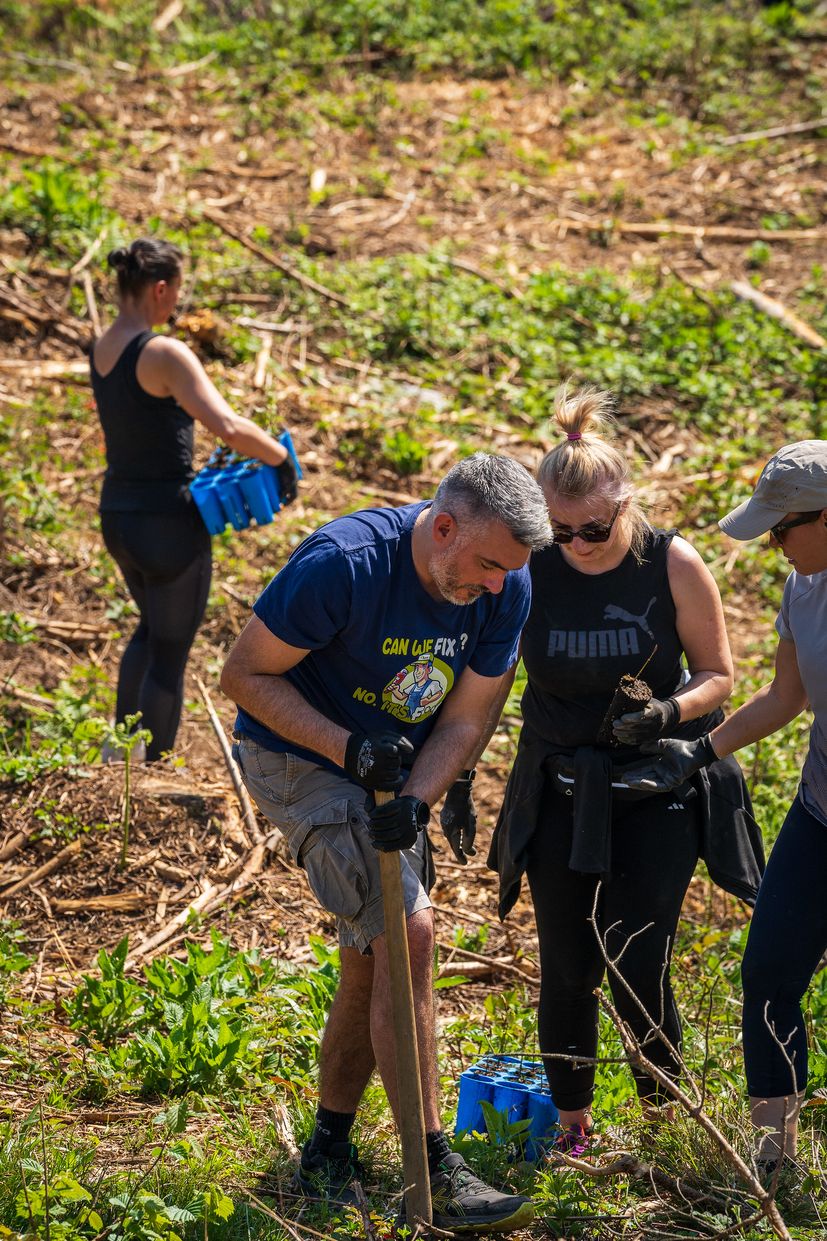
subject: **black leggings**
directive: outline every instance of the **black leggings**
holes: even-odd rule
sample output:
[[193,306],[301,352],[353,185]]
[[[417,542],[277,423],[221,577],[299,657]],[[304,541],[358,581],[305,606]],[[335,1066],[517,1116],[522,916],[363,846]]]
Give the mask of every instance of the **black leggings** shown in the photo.
[[827,944],[827,826],[810,814],[797,796],[790,809],[769,858],[753,914],[742,967],[743,992],[743,1044],[748,1092],[754,1098],[776,1098],[805,1090],[807,1078],[807,1037],[801,1002]]
[[181,515],[133,512],[102,512],[101,525],[105,545],[120,568],[128,588],[140,611],[140,621],[125,649],[119,671],[115,720],[122,723],[127,715],[142,712],[141,726],[152,731],[152,740],[147,749],[147,759],[154,760],[173,747],[182,709],[184,674],[189,651],[206,608],[211,576],[211,542],[201,518],[195,507]]
[[[659,1026],[673,1047],[680,1049],[681,1025],[669,978],[669,963],[682,902],[699,855],[699,824],[696,798],[686,803],[675,793],[613,804],[612,873],[601,889],[597,910],[597,924],[612,958],[626,945],[617,967],[645,1009],[643,1013],[622,983],[609,970],[609,983],[616,1010],[633,1031],[649,1060],[676,1078],[679,1072],[675,1058],[657,1032]],[[533,900],[539,940],[541,972],[538,1030],[540,1051],[546,1057],[553,1053],[593,1058],[597,1055],[598,1003],[593,991],[603,982],[605,964],[590,920],[598,877],[574,872],[568,866],[572,835],[572,798],[548,787],[545,812],[530,846],[527,874]],[[570,1061],[545,1058],[545,1068],[554,1102],[561,1110],[576,1111],[589,1105],[594,1095],[595,1066],[574,1066]],[[639,1097],[661,1104],[666,1098],[652,1078],[633,1069]]]

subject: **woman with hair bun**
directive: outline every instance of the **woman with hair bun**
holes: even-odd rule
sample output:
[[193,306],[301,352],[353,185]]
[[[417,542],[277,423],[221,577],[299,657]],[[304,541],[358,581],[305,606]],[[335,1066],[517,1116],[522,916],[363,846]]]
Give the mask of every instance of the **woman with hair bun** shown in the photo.
[[[141,712],[141,725],[152,733],[145,757],[152,761],[173,748],[181,713],[185,665],[206,606],[211,576],[211,540],[188,489],[193,476],[194,420],[235,449],[279,468],[282,495],[296,496],[296,473],[286,449],[252,421],[234,412],[212,383],[195,354],[181,341],[152,332],[173,316],[181,286],[184,259],[179,247],[161,240],[141,238],[108,254],[108,264],[117,273],[118,317],[90,349],[92,387],[104,435],[107,464],[99,507],[103,537],[139,610],[140,620],[123,653],[117,687],[116,721],[122,723],[128,715]],[[107,749],[104,759],[120,757]]]
[[[561,1124],[551,1152],[584,1155],[591,1139],[599,1008],[595,994],[607,970],[603,950],[617,965],[608,980],[616,1007],[651,1062],[675,1080],[680,1068],[681,1025],[669,979],[670,958],[683,898],[700,855],[719,884],[753,901],[764,862],[741,771],[732,760],[709,767],[706,780],[660,796],[643,796],[624,785],[623,768],[640,760],[640,744],[657,737],[698,737],[709,730],[733,684],[733,668],[718,588],[697,552],[675,532],[652,528],[637,502],[626,456],[611,441],[613,426],[610,395],[588,388],[569,394],[564,386],[557,395],[555,417],[562,441],[543,458],[537,475],[548,505],[554,541],[531,558],[532,606],[521,642],[528,683],[522,701],[523,729],[488,861],[500,874],[500,916],[504,918],[517,899],[523,873],[527,876],[535,911],[542,969],[537,1038]],[[644,667],[652,696],[614,722],[604,720],[622,676],[636,677]],[[646,1116],[655,1119],[670,1095],[653,1077],[633,1068],[637,1091]]]

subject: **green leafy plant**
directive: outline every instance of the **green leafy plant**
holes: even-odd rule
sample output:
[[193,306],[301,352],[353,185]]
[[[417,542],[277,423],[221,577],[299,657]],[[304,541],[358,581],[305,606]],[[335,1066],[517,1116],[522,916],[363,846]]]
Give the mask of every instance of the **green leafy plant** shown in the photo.
[[8,189],[0,198],[0,222],[21,229],[33,244],[54,253],[70,256],[82,251],[113,217],[102,201],[104,179],[101,173],[90,175],[46,159],[40,166],[24,170],[22,179]]
[[24,933],[15,923],[3,921],[0,925],[0,1006],[4,1005],[8,999],[13,979],[27,970],[31,963],[31,959],[22,949],[25,939]]
[[99,952],[97,959],[100,976],[84,975],[83,981],[69,1001],[64,1002],[72,1027],[81,1031],[85,1037],[92,1035],[106,1046],[113,1046],[117,1039],[131,1030],[145,1010],[145,996],[139,984],[125,977],[124,970],[128,949],[128,937],[123,937],[111,954],[104,949]]
[[8,642],[17,645],[23,645],[35,641],[37,637],[37,626],[17,612],[10,612],[0,612],[0,642]]

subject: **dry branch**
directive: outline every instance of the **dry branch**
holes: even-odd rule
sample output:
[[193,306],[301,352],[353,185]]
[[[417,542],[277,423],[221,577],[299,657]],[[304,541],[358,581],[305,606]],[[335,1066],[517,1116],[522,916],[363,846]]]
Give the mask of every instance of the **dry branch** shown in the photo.
[[31,379],[58,378],[69,375],[74,376],[84,375],[89,380],[89,365],[87,361],[65,360],[52,359],[46,360],[0,359],[0,371],[11,372],[22,377]]
[[234,321],[240,326],[250,328],[263,333],[281,333],[287,335],[308,335],[313,331],[309,324],[295,324],[289,321],[285,323],[279,323],[257,320],[247,316],[240,316]]
[[12,836],[0,849],[0,861],[6,861],[16,853],[26,842],[34,829],[28,833],[21,831]]
[[109,230],[109,223],[101,229],[96,237],[81,257],[69,270],[67,274],[69,279],[82,273],[89,264],[94,256],[100,248]]
[[[528,982],[534,983],[538,981],[535,976],[522,969],[514,963],[513,958],[507,959],[490,957],[450,944],[438,941],[437,946],[440,950],[468,961],[485,965],[490,972],[505,972],[521,978]],[[464,965],[448,960],[440,968],[446,968],[450,965],[454,974],[464,972]]]
[[40,866],[2,893],[0,900],[5,901],[14,895],[56,871],[71,857],[79,853],[82,848],[82,842],[79,838],[68,844],[47,862]]
[[745,132],[718,139],[720,145],[727,146],[745,142],[777,137],[823,129],[827,129],[827,114],[814,120],[777,126],[764,130]]
[[780,322],[789,330],[813,348],[820,349],[827,349],[827,340],[817,332],[806,322],[776,299],[764,294],[747,282],[738,280],[732,282],[731,289],[740,298],[750,302],[766,314]]
[[221,747],[221,751],[241,807],[244,823],[249,833],[250,839],[258,844],[265,839],[258,825],[250,797],[242,781],[225,735],[208,691],[200,678],[196,676],[196,682],[206,707],[211,724]]
[[182,13],[184,6],[183,0],[172,0],[153,20],[151,24],[153,30],[157,33],[161,33]]
[[134,912],[143,908],[149,904],[149,898],[142,892],[128,892],[117,894],[107,894],[78,898],[52,899],[52,907],[60,912],[76,912],[111,911]]
[[442,256],[444,261],[450,266],[457,270],[473,275],[496,288],[506,296],[521,301],[521,294],[513,288],[503,283],[480,268],[466,260],[450,256]]
[[605,233],[614,232],[645,237],[657,237],[671,235],[692,237],[699,241],[710,240],[737,242],[760,240],[769,242],[778,241],[813,241],[827,239],[827,229],[753,229],[730,226],[702,225],[696,226],[665,221],[649,222],[629,222],[617,220],[610,217],[599,220],[586,220],[555,217],[548,222],[556,226],[563,237],[567,231]]
[[272,351],[272,335],[265,329],[261,329],[261,343],[257,356],[255,370],[252,382],[252,386],[257,389],[261,389],[265,387],[267,379],[267,369]]
[[125,963],[127,967],[150,956],[154,950],[162,945],[195,914],[200,914],[209,902],[219,890],[215,885],[209,885],[196,900],[189,904],[152,936],[138,944],[127,958]]
[[302,286],[337,304],[347,307],[348,303],[346,299],[312,279],[302,274],[280,259],[271,251],[260,246],[235,229],[219,214],[205,209],[203,215],[229,236],[253,253]]
[[727,1163],[736,1173],[750,1192],[759,1202],[762,1214],[766,1217],[775,1234],[783,1241],[794,1241],[772,1195],[762,1184],[755,1173],[744,1161],[721,1131],[699,1104],[695,1103],[671,1076],[645,1056],[633,1034],[602,990],[598,988],[595,993],[599,1003],[611,1020],[618,1032],[622,1045],[630,1063],[655,1080],[664,1091],[672,1096],[713,1142]]
[[51,636],[77,641],[111,641],[117,637],[117,632],[109,630],[104,630],[98,625],[91,622],[77,621],[64,621],[57,619],[43,618],[24,613],[23,620],[45,633]]
[[98,309],[91,277],[88,271],[84,270],[81,275],[81,281],[83,288],[88,313],[96,338],[102,334],[102,325]]

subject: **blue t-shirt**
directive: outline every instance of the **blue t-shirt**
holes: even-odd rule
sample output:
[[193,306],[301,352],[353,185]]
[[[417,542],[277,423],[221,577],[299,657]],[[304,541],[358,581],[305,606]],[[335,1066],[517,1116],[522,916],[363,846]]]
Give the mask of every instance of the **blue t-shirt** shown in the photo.
[[[438,711],[466,666],[481,676],[500,677],[516,660],[520,634],[530,605],[530,580],[527,568],[508,573],[500,595],[485,594],[465,607],[431,597],[419,581],[413,561],[411,537],[415,521],[428,502],[392,509],[368,509],[332,521],[305,540],[256,601],[253,612],[281,641],[310,653],[284,675],[313,707],[348,731],[394,729],[407,736],[417,751],[430,733]],[[235,731],[274,751],[290,751],[338,771],[329,760],[279,736],[239,708]]]

